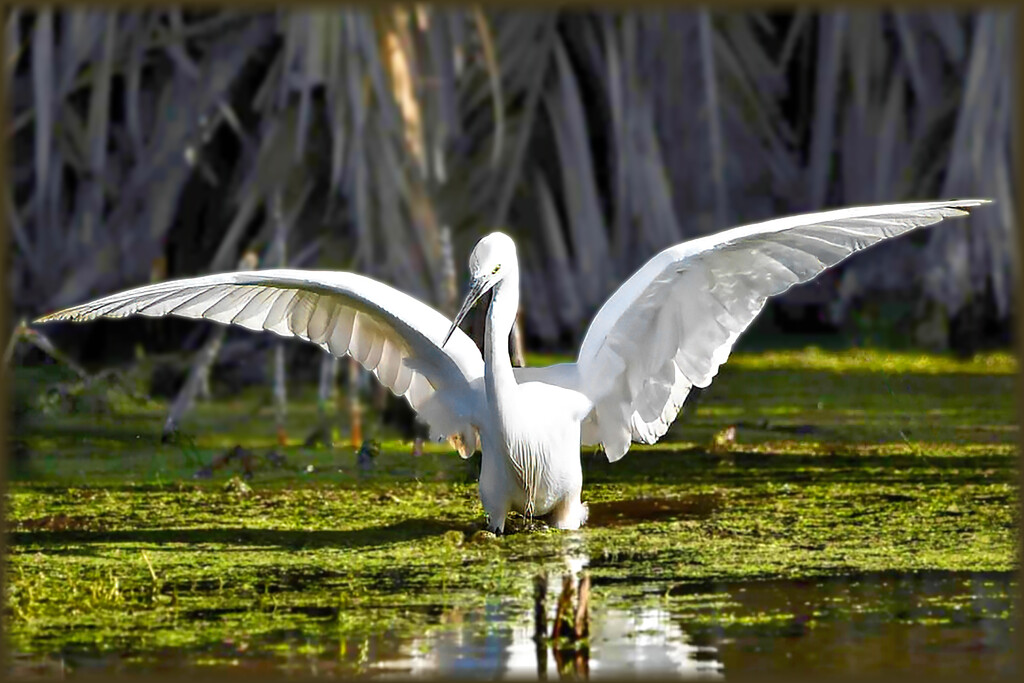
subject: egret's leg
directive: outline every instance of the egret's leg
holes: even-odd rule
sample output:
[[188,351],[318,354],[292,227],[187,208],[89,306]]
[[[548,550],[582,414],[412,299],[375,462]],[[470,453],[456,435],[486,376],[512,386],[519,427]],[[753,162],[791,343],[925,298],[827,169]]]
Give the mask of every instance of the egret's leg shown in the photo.
[[499,535],[503,531],[507,516],[511,509],[511,502],[506,495],[488,490],[488,487],[484,486],[482,478],[479,490],[481,502],[488,519],[487,522],[487,529]]
[[487,517],[487,528],[495,534],[499,534],[503,533],[504,525],[511,507],[507,504],[503,506],[497,505],[489,505],[487,501],[482,501],[484,506]]
[[491,453],[484,452],[481,461],[480,477],[478,487],[481,502],[487,517],[487,529],[498,534],[503,532],[507,516],[512,508],[512,499],[508,490],[508,482],[501,476],[506,472],[500,462],[495,463],[493,458],[488,457]]
[[555,506],[549,514],[548,519],[549,525],[557,529],[570,530],[578,529],[586,522],[588,515],[588,508],[586,504],[581,502],[579,492],[566,497]]

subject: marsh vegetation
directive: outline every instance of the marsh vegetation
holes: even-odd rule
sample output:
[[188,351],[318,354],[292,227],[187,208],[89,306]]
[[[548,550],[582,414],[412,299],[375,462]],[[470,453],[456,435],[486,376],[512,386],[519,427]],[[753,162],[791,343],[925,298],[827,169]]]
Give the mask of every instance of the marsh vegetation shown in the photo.
[[[379,432],[381,449],[370,468],[360,467],[352,448],[278,447],[264,388],[199,405],[176,444],[158,442],[165,406],[157,400],[134,400],[131,373],[82,389],[76,376],[51,366],[17,371],[16,469],[8,496],[10,571],[4,613],[19,670],[147,670],[201,667],[246,667],[346,673],[419,670],[497,672],[580,666],[534,640],[534,576],[549,576],[548,620],[563,573],[586,572],[590,578],[591,633],[585,645],[592,676],[647,652],[650,666],[714,675],[750,669],[865,672],[892,668],[1002,672],[1012,671],[1011,639],[1019,512],[1013,357],[996,353],[963,360],[905,352],[832,352],[812,350],[737,354],[690,414],[656,447],[639,447],[615,465],[596,453],[582,453],[591,523],[578,533],[534,528],[494,539],[486,536],[472,468],[440,445],[428,444],[422,457],[411,457],[409,444]],[[237,444],[254,455],[251,479],[234,463],[196,480],[197,471]],[[289,432],[299,435],[316,423],[315,395],[298,393],[289,413]]]

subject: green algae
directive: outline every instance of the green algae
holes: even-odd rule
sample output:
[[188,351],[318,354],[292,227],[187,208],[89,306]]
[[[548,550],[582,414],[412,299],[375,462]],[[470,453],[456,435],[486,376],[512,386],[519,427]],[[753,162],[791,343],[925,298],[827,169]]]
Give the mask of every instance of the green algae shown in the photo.
[[[805,348],[733,353],[728,360],[729,368],[752,370],[827,370],[835,372],[860,372],[906,374],[950,374],[1017,375],[1019,363],[1013,354],[1006,352],[989,352],[979,353],[967,359],[943,354],[914,351],[870,348],[853,348],[840,351],[826,350],[813,345]],[[526,353],[525,358],[528,366],[541,366],[574,361],[574,357],[564,354]]]
[[[9,570],[4,603],[10,644],[17,653],[115,652],[142,662],[165,650],[188,651],[196,665],[231,665],[242,648],[295,657],[297,641],[281,634],[332,634],[301,647],[347,649],[343,658],[359,663],[359,640],[385,633],[418,635],[448,628],[452,615],[496,605],[528,612],[534,574],[564,572],[567,559],[586,559],[592,577],[594,610],[646,600],[669,606],[699,625],[717,624],[733,631],[790,627],[791,611],[740,610],[727,599],[682,600],[678,591],[712,582],[755,582],[892,573],[949,572],[1009,572],[1016,569],[1019,510],[1013,359],[996,353],[969,361],[909,355],[812,351],[735,355],[691,413],[674,425],[661,445],[637,447],[617,464],[590,449],[584,450],[585,499],[594,505],[594,522],[579,532],[565,533],[539,528],[490,539],[477,534],[484,522],[471,468],[440,444],[429,444],[423,457],[411,458],[408,445],[381,431],[381,451],[371,472],[360,468],[352,448],[316,449],[298,445],[317,420],[314,395],[301,390],[290,407],[285,466],[261,468],[245,483],[229,467],[205,481],[192,478],[197,469],[236,443],[257,453],[277,446],[269,406],[257,391],[202,405],[183,425],[184,437],[174,444],[158,443],[164,405],[153,401],[105,400],[61,404],[38,375],[14,377],[21,405],[50,407],[19,414],[15,436],[29,454],[7,493]],[[914,611],[909,620],[951,619],[955,595],[939,617]],[[846,597],[843,615],[855,613],[864,600]],[[728,426],[735,426],[735,438],[712,442]],[[99,388],[99,396],[123,390],[114,383]]]
[[943,354],[871,348],[854,348],[837,353],[812,346],[800,349],[733,354],[729,360],[730,366],[747,370],[826,370],[834,372],[858,372],[900,374],[955,375],[1016,375],[1019,371],[1016,357],[1006,352],[992,352],[980,353],[968,358],[955,357]]

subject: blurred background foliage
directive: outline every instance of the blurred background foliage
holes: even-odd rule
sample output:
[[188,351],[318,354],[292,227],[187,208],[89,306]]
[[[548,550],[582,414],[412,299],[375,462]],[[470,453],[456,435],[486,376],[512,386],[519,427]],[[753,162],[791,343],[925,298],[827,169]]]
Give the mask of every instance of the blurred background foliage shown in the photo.
[[[261,265],[357,270],[387,281],[452,313],[471,246],[483,234],[498,227],[516,236],[524,269],[522,327],[532,348],[568,349],[578,342],[597,307],[643,261],[667,245],[743,223],[833,206],[965,196],[991,197],[998,203],[970,218],[889,243],[780,299],[767,319],[783,329],[832,329],[860,344],[881,319],[898,337],[920,345],[965,350],[1008,337],[1015,262],[1016,184],[1012,156],[1014,22],[1011,9],[906,11],[882,10],[751,12],[689,10],[502,11],[399,5],[257,12],[174,8],[119,11],[99,9],[5,10],[5,32],[13,174],[4,196],[12,240],[9,279],[16,321],[146,281],[234,269],[245,252],[256,252]],[[104,334],[98,325],[74,330],[80,336]],[[110,338],[82,347],[102,354]]]

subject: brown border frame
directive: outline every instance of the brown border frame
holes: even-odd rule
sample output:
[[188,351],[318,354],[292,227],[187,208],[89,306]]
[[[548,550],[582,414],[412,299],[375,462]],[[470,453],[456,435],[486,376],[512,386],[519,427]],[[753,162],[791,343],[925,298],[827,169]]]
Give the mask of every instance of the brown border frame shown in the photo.
[[[456,0],[431,0],[428,4],[451,6],[483,5],[500,7],[565,9],[574,7],[611,6],[628,7],[705,6],[712,3],[697,0],[650,0],[618,1],[559,0],[555,2],[540,0],[479,0],[475,3]],[[6,364],[0,365],[0,415],[0,552],[0,587],[5,587],[6,553],[7,432],[9,427],[9,393],[7,389]],[[871,8],[890,7],[895,3],[878,0],[803,0],[798,3],[782,3],[775,0],[717,0],[715,7],[739,9],[801,5],[818,8],[841,7]],[[1015,83],[1017,130],[1013,151],[1015,164],[1017,197],[1024,197],[1024,125],[1024,68],[1018,68]],[[6,331],[11,329],[10,309],[5,268],[10,244],[6,212],[0,211],[0,302],[0,338],[7,341]],[[1018,275],[1013,307],[1015,319],[1015,349],[1018,359],[1024,358],[1024,311],[1021,304],[1023,279],[1020,269],[1024,268],[1024,230],[1019,222],[1017,229],[1017,253]],[[67,0],[49,3],[38,0],[4,3],[4,7],[41,5],[62,6],[85,5],[89,6],[130,7],[166,4],[152,0],[115,0],[111,1]],[[240,678],[243,674],[218,669],[218,673],[120,674],[118,680],[180,679],[193,683],[198,680]],[[177,4],[194,6],[231,5],[245,9],[277,8],[291,3],[268,0],[188,0]],[[942,6],[967,9],[976,8],[979,3],[962,0],[929,1],[925,0],[901,0],[898,5],[919,8]],[[1024,600],[1018,594],[1015,607],[1018,653],[1024,653]],[[0,186],[7,183],[8,166],[7,136],[0,136]],[[1017,11],[1015,15],[1018,46],[1017,63],[1021,63],[1024,40],[1024,11]],[[1019,425],[1024,422],[1024,371],[1018,375],[1016,396]],[[360,4],[384,5],[398,3],[325,1],[295,2],[295,8],[329,5]],[[1018,486],[1024,471],[1024,434],[1018,433]],[[9,668],[5,632],[0,628],[0,667]],[[0,77],[0,110],[8,118],[6,81]],[[112,675],[76,674],[76,680],[109,680]],[[271,679],[303,680],[301,676],[274,674],[259,677]],[[1024,541],[1018,541],[1018,568],[1024,565]],[[1019,1],[985,3],[991,6],[1021,6]],[[0,55],[5,54],[5,36],[0,31]],[[1019,518],[1024,520],[1024,496],[1021,496]],[[1018,204],[1018,221],[1024,212],[1024,205]]]

